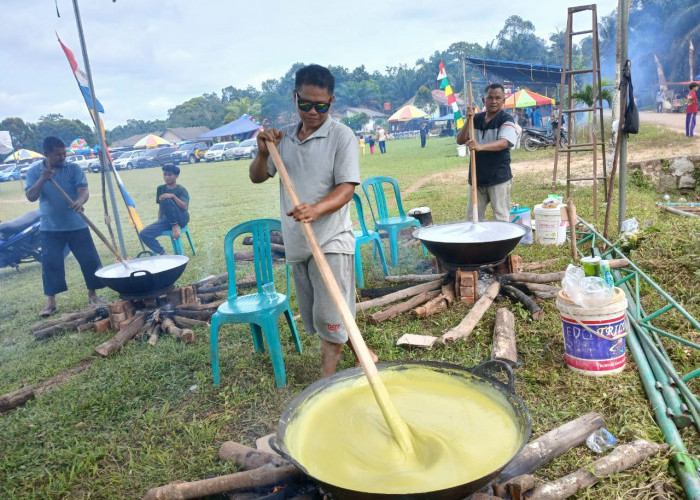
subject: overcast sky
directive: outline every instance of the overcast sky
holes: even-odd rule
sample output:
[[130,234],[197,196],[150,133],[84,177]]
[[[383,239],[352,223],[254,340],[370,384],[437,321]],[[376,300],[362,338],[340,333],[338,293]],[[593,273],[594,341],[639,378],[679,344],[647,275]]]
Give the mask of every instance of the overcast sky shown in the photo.
[[[124,123],[130,118],[147,120],[167,118],[167,110],[188,99],[232,85],[239,88],[259,85],[268,78],[279,78],[296,62],[340,65],[351,69],[364,64],[369,72],[400,64],[414,65],[416,61],[461,40],[483,44],[494,39],[509,15],[518,15],[534,23],[538,36],[545,39],[556,30],[566,30],[567,7],[587,3],[580,1],[541,0],[481,1],[356,0],[352,2],[329,0],[282,1],[178,0],[82,0],[79,5],[97,97],[105,107],[104,122],[108,129]],[[0,119],[16,116],[33,123],[42,115],[57,113],[89,123],[89,116],[66,59],[56,39],[56,33],[75,54],[80,66],[84,69],[72,0],[57,0],[60,19],[56,13],[56,0],[0,0],[2,25],[0,33]],[[612,12],[617,7],[617,0],[598,1],[598,19]],[[574,18],[590,22],[580,13]]]

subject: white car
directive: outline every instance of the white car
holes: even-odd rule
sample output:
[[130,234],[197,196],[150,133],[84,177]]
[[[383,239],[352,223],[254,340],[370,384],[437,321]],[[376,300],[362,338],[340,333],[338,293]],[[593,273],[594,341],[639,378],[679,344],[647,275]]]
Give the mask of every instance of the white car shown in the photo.
[[207,162],[216,161],[220,161],[229,160],[234,158],[234,151],[239,145],[239,143],[235,141],[231,141],[229,142],[223,142],[215,144],[208,150],[204,156],[204,158]]
[[85,172],[89,171],[89,164],[94,160],[84,155],[71,155],[66,157],[66,162],[78,165]]
[[134,150],[123,154],[117,159],[115,160],[113,164],[116,170],[120,170],[125,169],[129,170],[134,169],[136,165],[139,157],[144,156],[147,150]]
[[248,158],[252,159],[256,156],[258,148],[256,139],[248,139],[241,142],[239,146],[234,150],[234,159],[237,160],[243,158]]

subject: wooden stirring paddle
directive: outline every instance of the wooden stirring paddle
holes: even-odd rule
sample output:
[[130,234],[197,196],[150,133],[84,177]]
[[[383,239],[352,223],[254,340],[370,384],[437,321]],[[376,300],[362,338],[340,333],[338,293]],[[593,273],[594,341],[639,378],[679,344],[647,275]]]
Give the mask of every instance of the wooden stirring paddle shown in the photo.
[[[472,209],[472,224],[476,225],[478,222],[478,200],[476,170],[476,166],[475,151],[469,151],[470,157],[471,179]],[[472,113],[469,117],[469,124],[468,122],[470,139],[475,140],[474,125],[474,116]],[[472,87],[471,82],[468,82],[468,106],[471,107],[473,102]]]
[[[348,332],[350,340],[376,400],[394,438],[405,454],[414,455],[414,449],[409,428],[396,409],[379,375],[378,371],[351,312],[344,299],[311,225],[307,223],[300,223],[304,234],[331,298],[341,317],[343,323]],[[294,206],[300,205],[300,201],[295,191],[287,171],[274,143],[270,141],[265,141],[283,185]]]

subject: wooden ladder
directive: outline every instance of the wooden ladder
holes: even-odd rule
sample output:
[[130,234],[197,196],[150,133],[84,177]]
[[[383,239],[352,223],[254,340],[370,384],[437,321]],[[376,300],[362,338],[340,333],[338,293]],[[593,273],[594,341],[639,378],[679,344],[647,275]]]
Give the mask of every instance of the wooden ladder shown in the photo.
[[[604,193],[607,193],[607,179],[602,98],[601,91],[601,79],[596,4],[568,8],[565,52],[560,91],[560,97],[558,109],[559,115],[556,137],[552,188],[552,192],[556,192],[557,169],[560,153],[566,153],[566,196],[570,197],[571,183],[579,181],[593,181],[593,198],[594,216],[597,220],[598,206],[598,181],[602,179],[604,186]],[[572,93],[574,89],[574,75],[592,74],[592,88],[593,106],[586,108],[572,108]],[[573,38],[578,35],[592,35],[592,68],[578,69],[573,69]],[[592,176],[572,177],[571,172],[571,153],[592,152]],[[589,142],[577,144],[572,118],[574,113],[592,112],[592,121],[589,130]],[[573,31],[573,14],[587,11],[591,11],[591,30]],[[563,119],[564,115],[569,125],[566,144],[562,145],[560,139]],[[600,146],[602,161],[602,176],[598,174],[598,150]],[[598,134],[598,121],[600,121],[600,134]]]

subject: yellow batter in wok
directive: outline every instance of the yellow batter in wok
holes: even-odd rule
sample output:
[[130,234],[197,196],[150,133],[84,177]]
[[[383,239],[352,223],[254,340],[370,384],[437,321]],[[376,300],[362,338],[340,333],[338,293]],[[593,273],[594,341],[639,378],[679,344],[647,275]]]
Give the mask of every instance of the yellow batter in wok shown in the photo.
[[439,490],[460,485],[479,478],[501,467],[515,454],[522,443],[511,411],[496,400],[498,393],[466,378],[448,375],[421,367],[412,367],[407,370],[384,370],[379,373],[399,413],[411,430],[416,456],[405,456],[392,436],[380,411],[365,377],[338,382],[330,389],[304,403],[286,429],[284,440],[288,451],[314,478],[347,489],[375,493],[414,493]]

